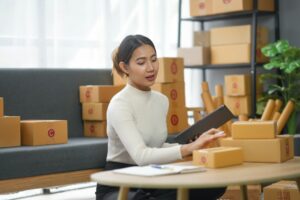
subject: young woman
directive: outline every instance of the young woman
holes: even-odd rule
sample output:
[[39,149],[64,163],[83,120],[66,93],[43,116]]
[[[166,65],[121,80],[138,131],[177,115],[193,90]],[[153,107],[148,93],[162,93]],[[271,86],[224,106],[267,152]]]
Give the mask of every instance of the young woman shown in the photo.
[[[173,162],[183,158],[192,154],[193,150],[204,148],[207,144],[224,135],[218,134],[218,130],[212,129],[204,133],[197,139],[193,142],[183,145],[166,143],[167,133],[166,119],[168,110],[169,103],[167,97],[160,93],[152,90],[150,87],[154,84],[159,68],[155,47],[151,40],[141,35],[129,35],[122,41],[120,45],[115,51],[113,55],[113,66],[117,71],[119,75],[127,77],[128,82],[124,89],[122,90],[112,98],[107,111],[107,123],[108,145],[107,163],[104,170],[111,170],[135,165],[162,164]],[[132,189],[129,193],[129,199],[162,199],[160,200],[176,199],[176,190],[140,189]],[[190,199],[203,199],[205,200],[216,199],[224,193],[224,188],[218,189],[194,189],[190,190]],[[118,193],[118,188],[98,185],[96,193],[97,200],[110,200],[117,199]]]

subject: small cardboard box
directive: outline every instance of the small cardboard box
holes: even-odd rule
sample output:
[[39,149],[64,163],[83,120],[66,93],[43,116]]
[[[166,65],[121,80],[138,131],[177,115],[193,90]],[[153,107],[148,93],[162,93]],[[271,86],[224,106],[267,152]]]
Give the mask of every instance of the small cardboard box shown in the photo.
[[180,107],[174,108],[176,107],[170,107],[167,116],[167,129],[169,134],[176,134],[185,129],[189,126],[188,124],[187,109],[184,107]]
[[160,92],[167,96],[169,100],[169,103],[170,107],[180,107],[185,106],[185,87],[184,82],[175,82],[173,83],[157,83],[152,86],[152,89]]
[[4,101],[2,97],[0,97],[0,117],[3,117],[4,115]]
[[232,124],[231,134],[233,139],[273,139],[276,137],[277,129],[277,125],[276,121],[237,121]]
[[[224,192],[223,196],[218,199],[219,200],[240,200],[242,199],[242,195],[241,191],[240,186],[228,186],[225,193]],[[261,200],[261,185],[247,185],[247,195],[249,200]]]
[[68,129],[67,120],[22,120],[21,123],[21,139],[22,145],[36,146],[39,145],[60,144],[62,144],[67,143],[68,139]]
[[20,122],[20,117],[18,116],[3,116],[5,117],[0,117],[0,147],[9,147],[20,146],[21,144]]
[[[215,14],[219,13],[232,12],[248,10],[252,10],[253,8],[253,0],[212,0],[213,2],[212,12]],[[274,11],[274,0],[258,0],[258,10],[265,11]]]
[[183,48],[178,48],[177,55],[178,57],[182,57],[184,60],[184,65],[187,66],[193,66],[209,64],[210,62],[210,52],[209,48],[205,47],[203,47],[197,46],[199,47]]
[[124,86],[124,85],[117,86],[109,85],[88,85],[86,86],[80,86],[80,101],[81,103],[88,102],[93,102],[108,103],[114,95],[120,91]]
[[176,81],[183,82],[184,80],[184,65],[183,58],[175,57],[161,57],[163,58],[158,58],[159,64],[159,71],[157,75],[156,82],[156,83],[173,82],[178,82]]
[[242,149],[238,147],[213,147],[215,148],[210,148],[197,150],[193,151],[193,164],[196,165],[204,165],[205,167],[214,168],[218,168],[236,165],[242,164],[243,162],[243,156]]
[[250,76],[251,75],[242,74],[240,75],[226,75],[225,78],[225,91],[226,95],[231,96],[243,96],[251,94],[250,81],[251,83]]
[[[214,28],[210,30],[210,42],[211,46],[227,45],[242,44],[248,44],[252,43],[251,31],[252,27],[251,25],[241,25],[239,26],[231,26]],[[268,43],[268,29],[264,27],[259,26],[257,29],[257,44],[263,45],[267,43]]]
[[190,0],[190,15],[193,16],[201,16],[208,15],[212,14],[212,0]]
[[194,31],[193,36],[193,46],[197,46],[210,47],[210,31]]
[[223,146],[236,147],[240,147],[243,149],[244,159],[245,162],[259,162],[276,163],[280,163],[292,159],[294,156],[294,142],[293,137],[289,136],[280,137],[273,139],[238,139],[226,138],[220,139],[220,145]]
[[112,71],[113,81],[113,85],[117,86],[122,85],[126,85],[127,81],[126,77],[125,76],[123,77],[120,76],[117,72],[115,68],[113,68]]
[[224,98],[224,102],[225,104],[235,116],[242,115],[249,115],[251,111],[251,103],[250,96],[246,95],[248,96],[225,96]]
[[98,120],[96,121],[106,120],[106,114],[108,106],[108,103],[83,103],[82,106],[82,119],[85,120]]
[[107,128],[107,122],[105,121],[84,121],[84,136],[89,137],[107,137],[106,126]]
[[[251,59],[251,44],[245,43],[243,44],[227,45],[211,46],[211,64],[233,64],[250,63]],[[259,62],[263,62],[267,61],[267,57],[263,56],[260,50],[260,49],[259,45],[256,52],[256,61]]]
[[264,200],[298,200],[300,199],[300,195],[298,186],[296,181],[279,181],[279,182],[272,184],[268,186],[263,189],[264,193]]

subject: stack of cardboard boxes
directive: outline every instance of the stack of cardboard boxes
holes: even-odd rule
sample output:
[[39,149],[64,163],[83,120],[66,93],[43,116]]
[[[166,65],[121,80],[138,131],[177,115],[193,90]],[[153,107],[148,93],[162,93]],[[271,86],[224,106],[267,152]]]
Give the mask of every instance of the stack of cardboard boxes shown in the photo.
[[238,121],[233,123],[231,133],[233,137],[221,139],[220,142],[221,146],[237,147],[241,147],[243,149],[244,157],[244,162],[263,162],[278,163],[286,161],[294,157],[294,141],[292,136],[286,135],[281,136],[277,135],[277,125],[276,121],[269,121],[254,120],[250,121]]
[[20,124],[20,116],[4,116],[4,100],[1,96],[0,98],[0,147],[7,147],[20,146],[21,144]]
[[159,71],[157,76],[156,83],[152,87],[153,90],[157,90],[167,96],[169,100],[169,109],[167,117],[167,125],[168,133],[171,134],[177,133],[183,130],[188,127],[187,116],[187,110],[185,104],[185,96],[184,73],[184,66],[182,58],[174,57],[173,58],[169,57],[163,57],[158,59],[159,63]]
[[0,147],[8,147],[24,145],[29,146],[33,146],[53,144],[60,144],[67,143],[68,139],[68,129],[66,120],[24,120],[20,121],[20,116],[4,116],[4,102],[3,98],[0,98]]
[[300,199],[300,195],[298,186],[296,181],[280,181],[268,186],[263,189],[264,193],[264,200],[298,200]]
[[122,89],[124,85],[119,86],[107,85],[88,85],[86,86],[80,86],[79,91],[80,89],[80,101],[82,104],[82,118],[84,121],[84,136],[91,137],[107,137],[106,130],[106,113],[108,104],[112,97]]
[[[198,16],[203,16],[217,14],[223,13],[234,12],[252,10],[253,8],[253,0],[190,0],[190,15],[195,17]],[[274,11],[275,6],[274,5],[274,0],[258,0],[258,10],[263,11]]]

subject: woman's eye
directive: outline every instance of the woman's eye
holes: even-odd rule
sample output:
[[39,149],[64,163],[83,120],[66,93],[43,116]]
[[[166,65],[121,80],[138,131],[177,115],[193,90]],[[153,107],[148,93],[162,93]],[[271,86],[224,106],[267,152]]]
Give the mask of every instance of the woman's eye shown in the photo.
[[138,65],[144,65],[144,62],[137,62]]
[[157,58],[153,58],[152,61],[152,62],[156,62],[157,60]]

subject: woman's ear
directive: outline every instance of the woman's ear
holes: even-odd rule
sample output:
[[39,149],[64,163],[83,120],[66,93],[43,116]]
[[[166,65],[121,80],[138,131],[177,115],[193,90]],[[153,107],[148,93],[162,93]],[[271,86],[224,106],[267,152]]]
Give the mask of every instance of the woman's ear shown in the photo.
[[124,62],[123,61],[119,63],[119,66],[120,68],[124,73],[125,74],[128,76],[129,74],[128,69],[128,65]]

